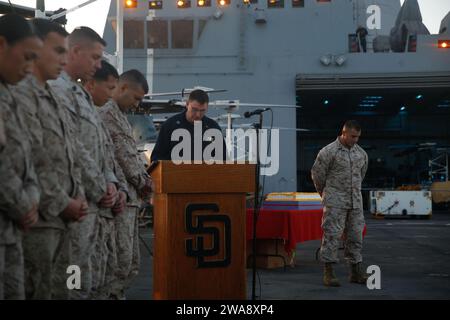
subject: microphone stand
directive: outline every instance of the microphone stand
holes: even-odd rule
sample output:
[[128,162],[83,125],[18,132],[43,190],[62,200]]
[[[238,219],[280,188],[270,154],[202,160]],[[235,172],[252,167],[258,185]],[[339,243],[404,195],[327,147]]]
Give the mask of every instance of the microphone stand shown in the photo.
[[263,114],[261,112],[259,115],[259,123],[255,123],[254,126],[256,130],[256,156],[255,179],[255,191],[254,195],[255,195],[254,201],[253,212],[253,231],[252,246],[253,250],[252,271],[252,300],[256,300],[256,243],[257,245],[256,238],[257,218],[258,218],[260,202],[259,204],[259,191],[260,169],[260,150],[259,132],[262,127],[263,118]]

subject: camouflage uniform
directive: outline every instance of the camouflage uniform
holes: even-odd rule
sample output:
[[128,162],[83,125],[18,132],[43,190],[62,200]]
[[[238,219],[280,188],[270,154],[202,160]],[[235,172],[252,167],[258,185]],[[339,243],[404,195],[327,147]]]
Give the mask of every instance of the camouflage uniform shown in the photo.
[[322,222],[323,236],[321,248],[321,261],[334,263],[338,262],[338,252],[339,242],[343,234],[345,234],[345,256],[352,265],[362,261],[361,251],[362,247],[362,232],[365,224],[364,220],[361,190],[361,184],[367,170],[368,162],[368,157],[365,151],[356,144],[350,150],[341,144],[339,139],[323,148],[319,153],[311,171],[313,180],[317,191],[322,197],[324,212]]
[[[97,244],[97,248],[95,252],[96,265],[98,268],[94,274],[94,279],[93,279],[95,291],[92,298],[99,299],[108,299],[112,291],[117,279],[118,266],[116,236],[115,217],[110,209],[100,209],[99,226],[99,234]],[[109,167],[112,168],[114,173],[119,181],[118,186],[118,191],[121,191],[128,195],[128,189],[126,179],[122,170],[116,160],[114,153],[114,146],[108,130],[102,121],[102,127],[106,140],[107,159]]]
[[[94,160],[103,175],[97,177],[98,181],[98,185],[104,187],[100,190],[96,190],[85,187],[86,196],[89,204],[89,213],[80,223],[71,225],[71,242],[72,248],[71,252],[73,264],[78,265],[81,269],[81,289],[71,291],[71,298],[78,299],[87,299],[92,297],[91,292],[95,282],[95,273],[99,268],[95,253],[99,232],[99,209],[97,205],[106,191],[106,183],[116,183],[118,182],[112,170],[108,165],[106,146],[106,139],[101,126],[101,121],[93,104],[91,96],[82,87],[79,83],[72,81],[66,72],[62,72],[58,79],[49,83],[69,112],[71,120],[76,126],[77,135],[84,146]],[[83,185],[85,182],[85,174],[83,174]]]
[[125,115],[114,101],[110,100],[105,106],[100,109],[100,115],[108,128],[114,144],[116,158],[124,173],[128,183],[129,199],[127,206],[126,212],[116,217],[117,240],[118,250],[119,272],[119,280],[117,284],[115,294],[119,295],[121,290],[125,289],[133,278],[139,271],[140,261],[137,213],[141,204],[138,193],[146,184],[150,178],[146,172],[144,164],[140,158],[135,141],[133,137],[131,127]]
[[26,292],[27,298],[36,299],[68,298],[67,286],[64,280],[67,276],[66,271],[70,258],[70,246],[67,226],[60,216],[72,198],[80,197],[85,198],[81,180],[82,164],[89,172],[85,179],[88,183],[87,188],[99,188],[95,177],[101,174],[92,160],[76,137],[74,126],[70,122],[66,109],[59,104],[49,87],[40,85],[34,76],[30,76],[14,88],[14,94],[18,103],[20,113],[24,115],[33,148],[33,162],[39,179],[41,195],[41,202],[39,208],[40,221],[24,236],[24,245]]
[[24,284],[24,268],[21,233],[18,228],[16,223],[35,206],[39,204],[40,196],[38,186],[38,182],[31,159],[31,146],[27,138],[25,122],[17,111],[17,105],[7,86],[0,82],[0,109],[5,127],[5,134],[7,142],[0,150],[0,179],[1,183],[0,198],[0,299],[25,299]]

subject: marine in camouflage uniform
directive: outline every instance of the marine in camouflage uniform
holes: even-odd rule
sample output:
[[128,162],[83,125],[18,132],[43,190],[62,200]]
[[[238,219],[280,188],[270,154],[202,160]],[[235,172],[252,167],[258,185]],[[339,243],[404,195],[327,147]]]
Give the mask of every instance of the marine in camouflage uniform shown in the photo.
[[128,183],[129,200],[127,204],[126,212],[116,217],[116,225],[119,269],[118,274],[119,279],[114,294],[121,297],[121,292],[127,287],[132,279],[138,274],[140,263],[138,226],[138,213],[141,203],[139,195],[142,189],[149,184],[150,178],[145,169],[144,164],[140,158],[134,138],[132,134],[132,129],[125,115],[114,100],[110,100],[107,104],[100,109],[100,114],[111,135],[115,149],[115,156],[123,171]]
[[98,260],[95,256],[96,244],[97,246],[100,225],[99,216],[100,211],[98,204],[106,190],[106,183],[118,183],[117,179],[109,165],[107,157],[107,149],[106,138],[96,108],[93,104],[90,94],[78,83],[72,80],[64,70],[57,80],[49,82],[51,86],[69,112],[71,120],[76,124],[77,134],[81,142],[94,160],[103,176],[99,177],[99,184],[105,187],[101,192],[96,192],[87,188],[85,191],[89,206],[89,214],[79,223],[72,226],[71,231],[72,257],[73,263],[81,267],[81,289],[72,291],[71,298],[78,299],[85,299],[92,298],[91,292],[96,283],[95,274],[100,267],[98,265]]
[[338,250],[341,239],[344,234],[345,242],[345,257],[351,265],[359,265],[362,261],[362,234],[365,224],[364,220],[361,187],[368,165],[368,155],[359,145],[355,144],[350,148],[343,145],[338,137],[334,142],[321,149],[311,170],[313,181],[317,191],[321,196],[324,207],[322,223],[323,235],[320,253],[321,259],[328,267],[333,263],[339,263]]
[[25,122],[17,112],[17,105],[7,85],[0,81],[0,112],[4,122],[5,143],[0,149],[0,179],[1,183],[0,202],[0,300],[7,299],[25,299],[24,280],[24,268],[21,232],[18,227],[18,222],[39,204],[40,196],[38,186],[38,182],[31,159],[31,145],[27,138]]
[[[95,298],[100,299],[110,299],[112,288],[117,278],[116,274],[118,269],[115,224],[115,216],[123,214],[128,196],[126,179],[121,168],[116,161],[114,153],[114,146],[108,130],[102,121],[102,127],[106,137],[106,149],[108,153],[108,159],[109,165],[113,170],[119,181],[118,189],[119,193],[115,206],[110,210],[100,210],[100,231],[98,239],[98,248],[96,252],[97,259],[100,267],[96,276],[96,293]],[[100,69],[98,69],[92,78],[84,83],[84,88],[92,95],[92,99],[95,105],[100,109],[111,97],[119,76],[116,69],[106,61],[102,60]]]
[[[117,274],[119,269],[118,260],[118,255],[116,239],[116,221],[121,215],[126,213],[126,211],[120,213],[116,216],[111,209],[102,208],[99,212],[99,232],[97,244],[94,257],[96,261],[95,265],[99,268],[94,273],[93,285],[94,289],[93,299],[108,299],[113,291],[117,278]],[[113,171],[118,180],[118,191],[124,192],[128,198],[128,188],[126,179],[122,170],[115,158],[113,141],[104,122],[102,122],[102,127],[106,140],[107,161],[109,166]]]
[[[19,110],[24,116],[33,148],[33,161],[39,180],[41,195],[41,202],[39,208],[40,221],[24,236],[24,248],[26,283],[26,297],[32,299],[68,299],[68,291],[65,281],[67,276],[66,270],[70,261],[70,243],[67,223],[78,223],[73,221],[64,221],[61,215],[72,199],[85,198],[84,187],[95,190],[99,193],[103,192],[103,187],[98,185],[98,178],[102,174],[77,138],[74,126],[71,122],[66,109],[56,100],[55,95],[47,85],[41,85],[34,76],[29,76],[14,88],[14,94],[18,102]],[[82,173],[84,169],[85,185],[82,185]]]

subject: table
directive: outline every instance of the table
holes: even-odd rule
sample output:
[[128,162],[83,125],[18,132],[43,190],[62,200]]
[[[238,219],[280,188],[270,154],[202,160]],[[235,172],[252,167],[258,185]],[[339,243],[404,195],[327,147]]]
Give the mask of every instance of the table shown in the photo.
[[[262,239],[283,239],[285,242],[285,248],[287,252],[295,251],[296,243],[312,240],[321,240],[323,233],[321,226],[323,210],[317,208],[309,209],[293,210],[273,209],[268,207],[260,209],[257,224],[257,238]],[[253,233],[253,209],[247,209],[247,217],[246,236],[247,240],[252,239]],[[362,234],[365,235],[366,231],[366,225]]]
[[[257,238],[264,239],[283,239],[285,242],[285,248],[288,253],[294,251],[297,243],[312,240],[322,239],[322,231],[321,226],[322,214],[322,210],[278,210],[260,209],[257,224]],[[253,233],[253,209],[247,209],[247,240],[252,239]]]

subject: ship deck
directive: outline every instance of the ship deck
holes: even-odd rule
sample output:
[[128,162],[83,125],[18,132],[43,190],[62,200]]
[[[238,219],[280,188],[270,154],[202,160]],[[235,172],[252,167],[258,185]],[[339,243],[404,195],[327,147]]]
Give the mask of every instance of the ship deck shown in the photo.
[[[428,220],[404,219],[374,219],[370,214],[366,214],[367,232],[364,242],[363,256],[365,265],[378,265],[381,270],[381,289],[370,290],[364,285],[351,284],[347,281],[348,269],[343,258],[343,250],[340,251],[341,262],[336,268],[336,273],[341,281],[342,286],[338,288],[329,288],[322,285],[322,265],[316,260],[315,253],[321,242],[317,240],[297,244],[294,267],[271,269],[258,269],[257,274],[256,292],[258,300],[307,300],[346,299],[350,300],[361,299],[365,300],[430,299],[450,299],[450,211],[438,211]],[[126,293],[128,300],[143,300],[152,299],[152,267],[153,259],[143,242],[141,242],[141,267],[140,272]],[[153,231],[149,228],[141,229],[141,238],[149,248],[152,248]],[[247,268],[247,293],[250,300],[252,289],[252,270]]]

